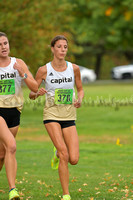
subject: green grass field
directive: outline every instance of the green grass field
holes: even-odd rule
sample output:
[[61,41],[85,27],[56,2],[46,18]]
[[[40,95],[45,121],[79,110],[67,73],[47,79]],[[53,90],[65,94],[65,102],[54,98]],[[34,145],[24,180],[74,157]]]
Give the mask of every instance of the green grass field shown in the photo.
[[[133,82],[112,82],[104,84],[104,83],[97,82],[84,87],[85,97],[81,108],[77,110],[77,128],[79,136],[80,146],[80,159],[78,165],[74,166],[69,165],[70,173],[70,192],[73,200],[111,200],[115,199],[120,200],[129,200],[133,199],[133,169],[132,165],[133,161],[133,150],[132,146],[133,140],[133,122],[132,118],[133,110]],[[24,88],[25,103],[21,118],[21,125],[17,139],[17,154],[16,154],[18,166],[16,185],[20,192],[21,199],[26,200],[40,200],[44,199],[53,200],[57,200],[61,198],[62,192],[57,171],[52,171],[50,165],[53,146],[49,138],[42,122],[42,118],[44,99],[42,98],[32,101],[28,99],[29,90]],[[0,200],[7,200],[8,196],[8,186],[5,171],[4,167],[0,174]]]

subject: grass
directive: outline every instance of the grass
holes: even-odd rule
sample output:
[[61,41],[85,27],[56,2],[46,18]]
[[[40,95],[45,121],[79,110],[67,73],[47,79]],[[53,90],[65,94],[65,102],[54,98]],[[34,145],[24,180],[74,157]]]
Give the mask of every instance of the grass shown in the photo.
[[[120,200],[129,200],[133,199],[133,180],[132,173],[133,169],[132,165],[133,157],[133,151],[132,144],[133,140],[132,103],[132,83],[115,83],[113,82],[104,84],[100,83],[92,84],[88,86],[84,86],[85,96],[82,108],[77,110],[78,119],[77,120],[77,127],[80,143],[80,159],[77,166],[73,166],[69,165],[70,173],[70,189],[72,200],[111,200],[115,199]],[[24,89],[25,103],[21,118],[21,127],[17,139],[17,154],[18,168],[16,184],[20,192],[21,199],[26,200],[31,199],[38,200],[42,199],[55,200],[61,199],[62,192],[57,171],[52,171],[50,165],[53,146],[42,123],[42,112],[44,100],[29,101],[27,98],[29,90]],[[0,175],[0,200],[6,200],[8,197],[8,186],[5,171],[4,167]]]
[[[85,96],[83,103],[81,108],[77,110],[77,125],[78,133],[81,138],[85,140],[85,136],[89,140],[95,142],[101,142],[102,139],[106,140],[105,142],[109,141],[114,143],[119,136],[123,143],[133,143],[133,123],[132,118],[133,96],[133,92],[132,94],[133,89],[132,82],[126,82],[122,83],[118,82],[113,83],[100,84],[100,83],[96,84],[92,84],[88,86],[84,86]],[[32,101],[27,98],[29,92],[27,89],[25,92],[25,104],[21,119],[21,127],[19,137],[19,139],[23,139],[28,137],[32,139],[32,138],[36,139],[44,137],[46,140],[47,135],[42,122],[43,118],[43,114],[44,98],[39,98],[35,101]]]
[[[80,145],[80,160],[77,166],[69,166],[70,172],[70,190],[72,198],[78,200],[95,199],[100,200],[107,199],[105,200],[119,199],[132,199],[133,195],[133,191],[132,166],[133,152],[132,145],[119,146],[111,144],[89,144],[81,142]],[[52,152],[51,153],[52,146],[50,142],[22,141],[17,141],[17,149],[18,171],[16,184],[20,191],[21,199],[34,199],[38,200],[43,199],[56,200],[60,199],[60,196],[62,193],[58,177],[57,171],[52,171],[50,167],[50,160]],[[5,176],[5,170],[3,169],[1,176],[2,183],[0,187],[0,199],[5,200],[7,199],[8,192],[8,188],[7,183]]]

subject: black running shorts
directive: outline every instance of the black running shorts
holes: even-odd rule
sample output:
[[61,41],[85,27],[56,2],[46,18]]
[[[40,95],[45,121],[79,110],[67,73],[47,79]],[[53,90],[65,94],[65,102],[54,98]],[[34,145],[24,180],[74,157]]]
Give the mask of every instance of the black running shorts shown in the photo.
[[75,121],[73,120],[64,121],[52,120],[44,120],[43,123],[46,124],[51,122],[55,122],[59,123],[62,129],[65,128],[72,126],[75,126]]
[[11,128],[19,125],[20,123],[20,115],[21,113],[16,109],[18,108],[0,108],[0,116],[2,116],[5,120],[7,124],[8,128]]

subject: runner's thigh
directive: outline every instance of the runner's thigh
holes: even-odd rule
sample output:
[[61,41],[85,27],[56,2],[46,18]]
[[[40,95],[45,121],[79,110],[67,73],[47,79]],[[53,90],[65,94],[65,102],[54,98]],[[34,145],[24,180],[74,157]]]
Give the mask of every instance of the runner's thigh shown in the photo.
[[65,142],[68,148],[69,154],[70,162],[76,160],[78,161],[79,157],[79,145],[78,136],[76,128],[76,126],[69,126],[71,127],[63,128],[63,134]]
[[7,146],[13,143],[14,143],[14,137],[11,132],[7,126],[7,125],[4,119],[0,116],[0,128],[1,126],[0,133],[0,140],[4,146]]
[[66,148],[66,147],[63,137],[61,127],[59,123],[55,122],[52,122],[45,124],[45,127],[54,145],[59,152],[60,150],[61,152],[62,148]]

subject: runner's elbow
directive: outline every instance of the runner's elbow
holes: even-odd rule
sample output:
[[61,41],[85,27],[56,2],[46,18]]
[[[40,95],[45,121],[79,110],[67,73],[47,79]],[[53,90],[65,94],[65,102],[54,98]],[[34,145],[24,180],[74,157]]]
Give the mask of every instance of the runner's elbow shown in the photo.
[[37,93],[38,89],[38,85],[35,89],[34,87],[34,90],[31,90],[36,93]]

